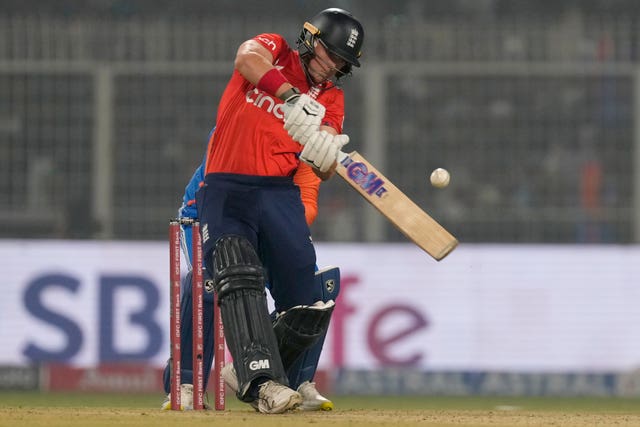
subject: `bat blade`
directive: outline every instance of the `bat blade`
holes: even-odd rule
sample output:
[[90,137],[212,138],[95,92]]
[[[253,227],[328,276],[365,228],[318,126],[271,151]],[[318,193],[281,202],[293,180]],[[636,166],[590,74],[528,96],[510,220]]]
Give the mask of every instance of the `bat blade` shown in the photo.
[[349,153],[341,153],[336,171],[341,177],[384,216],[407,237],[436,260],[440,261],[452,251],[457,246],[458,242],[456,238],[417,205],[358,153],[356,151]]

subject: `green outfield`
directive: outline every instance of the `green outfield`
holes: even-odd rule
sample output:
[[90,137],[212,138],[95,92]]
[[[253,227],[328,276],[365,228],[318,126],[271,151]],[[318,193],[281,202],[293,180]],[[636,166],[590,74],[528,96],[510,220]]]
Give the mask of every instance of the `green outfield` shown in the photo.
[[333,426],[367,426],[371,427],[399,425],[446,426],[640,426],[640,399],[594,398],[437,397],[334,397],[336,410],[325,413],[291,413],[283,415],[268,415],[256,414],[248,407],[231,398],[226,411],[184,412],[159,411],[162,395],[49,393],[0,392],[0,426],[68,427],[85,426],[151,426],[158,427],[181,426],[238,426],[259,425],[263,427],[292,426],[321,423]]

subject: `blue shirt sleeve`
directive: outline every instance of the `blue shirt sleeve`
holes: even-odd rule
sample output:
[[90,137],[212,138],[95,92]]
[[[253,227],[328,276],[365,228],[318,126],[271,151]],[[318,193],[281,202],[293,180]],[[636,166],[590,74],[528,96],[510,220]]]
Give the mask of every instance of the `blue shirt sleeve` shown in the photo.
[[201,164],[195,171],[191,179],[185,188],[185,191],[182,204],[179,210],[179,217],[186,218],[197,218],[197,208],[195,202],[195,194],[204,178],[204,164]]
[[[197,219],[197,208],[195,200],[195,195],[201,184],[204,180],[204,174],[206,158],[206,152],[203,161],[195,171],[185,189],[182,204],[178,212],[178,216],[181,218],[190,218]],[[209,139],[215,128],[214,126],[209,135]]]

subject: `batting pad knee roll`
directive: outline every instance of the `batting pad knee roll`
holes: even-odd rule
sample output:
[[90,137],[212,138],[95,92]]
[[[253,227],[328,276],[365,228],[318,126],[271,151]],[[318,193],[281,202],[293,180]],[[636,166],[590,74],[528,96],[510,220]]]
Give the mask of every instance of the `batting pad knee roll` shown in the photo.
[[218,304],[221,312],[226,342],[233,357],[239,385],[237,395],[242,400],[249,400],[247,393],[253,380],[260,377],[266,377],[288,385],[288,380],[283,367],[268,310],[264,282],[263,269],[254,248],[246,238],[239,236],[224,236],[217,241],[214,251],[214,286],[218,296]]
[[216,243],[214,250],[214,258],[213,262],[214,276],[214,286],[219,298],[223,297],[225,293],[233,290],[237,290],[239,287],[261,291],[265,290],[263,268],[254,248],[248,240],[242,236],[228,235],[220,238]]

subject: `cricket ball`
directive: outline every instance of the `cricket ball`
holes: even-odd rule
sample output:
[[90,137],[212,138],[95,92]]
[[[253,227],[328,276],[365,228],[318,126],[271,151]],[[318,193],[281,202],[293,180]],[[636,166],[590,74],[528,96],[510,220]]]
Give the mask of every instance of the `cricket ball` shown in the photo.
[[450,180],[450,174],[446,169],[442,168],[437,168],[431,173],[430,178],[431,183],[434,187],[439,188],[444,188],[449,184]]

